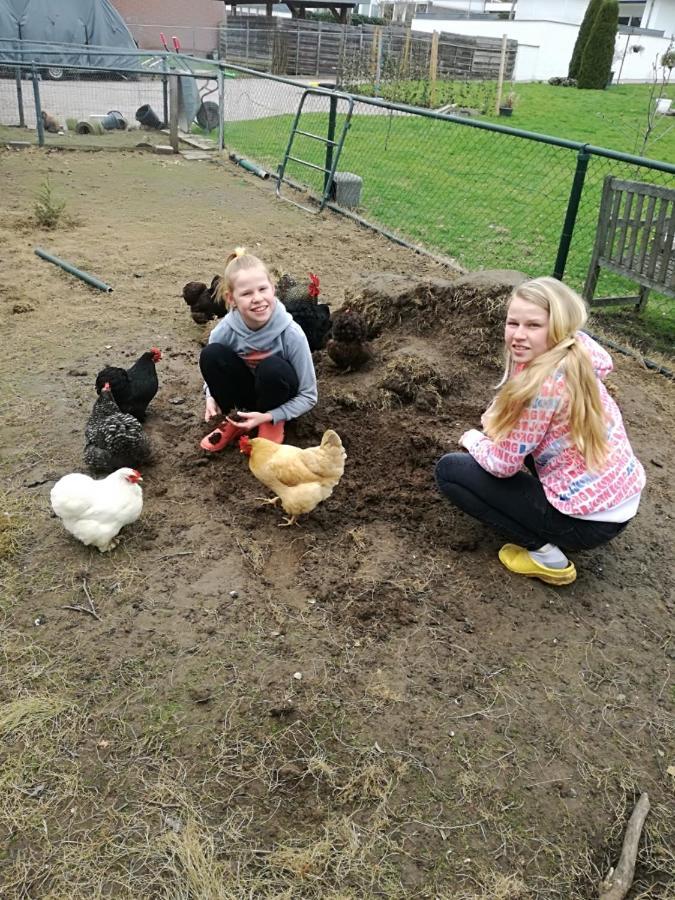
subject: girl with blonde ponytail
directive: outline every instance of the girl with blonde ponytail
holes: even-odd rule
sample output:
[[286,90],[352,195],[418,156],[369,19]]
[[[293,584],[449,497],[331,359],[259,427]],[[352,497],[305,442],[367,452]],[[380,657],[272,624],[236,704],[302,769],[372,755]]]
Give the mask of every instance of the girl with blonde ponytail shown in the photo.
[[204,379],[205,408],[204,417],[207,422],[218,416],[221,423],[201,440],[200,447],[209,452],[218,452],[257,427],[257,436],[283,444],[286,421],[296,418],[310,410],[317,403],[317,382],[310,349],[305,333],[277,299],[269,270],[259,258],[238,247],[228,256],[224,273],[219,285],[219,299],[225,299],[231,309],[210,334],[209,341],[200,354],[200,366]]
[[619,410],[601,381],[613,368],[609,354],[581,330],[588,317],[583,299],[555,278],[544,277],[523,283],[514,290],[508,306],[505,329],[506,368],[494,400],[482,418],[483,432],[473,429],[464,433],[458,442],[468,453],[449,453],[440,459],[435,470],[438,487],[451,501],[472,516],[506,533],[518,543],[503,545],[498,558],[510,571],[557,585],[569,584],[576,579],[576,568],[561,549],[589,549],[609,541],[619,533],[636,514],[645,480],[644,470],[632,451]]

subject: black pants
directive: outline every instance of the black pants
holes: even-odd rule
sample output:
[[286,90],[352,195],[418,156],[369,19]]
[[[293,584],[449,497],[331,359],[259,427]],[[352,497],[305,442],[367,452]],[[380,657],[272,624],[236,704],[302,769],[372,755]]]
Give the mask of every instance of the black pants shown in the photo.
[[291,364],[279,356],[271,356],[263,359],[252,371],[233,350],[219,343],[213,343],[204,347],[200,355],[200,368],[211,395],[215,400],[223,413],[227,414],[235,408],[246,411],[267,412],[278,407],[297,395],[299,385],[297,375]]
[[535,550],[548,542],[569,550],[591,549],[607,542],[621,532],[627,523],[615,523],[584,520],[565,515],[556,509],[548,502],[541,483],[535,476],[522,472],[508,478],[498,478],[488,473],[467,453],[453,453],[443,456],[437,463],[435,474],[440,491],[466,513],[508,535],[511,540],[529,550]]

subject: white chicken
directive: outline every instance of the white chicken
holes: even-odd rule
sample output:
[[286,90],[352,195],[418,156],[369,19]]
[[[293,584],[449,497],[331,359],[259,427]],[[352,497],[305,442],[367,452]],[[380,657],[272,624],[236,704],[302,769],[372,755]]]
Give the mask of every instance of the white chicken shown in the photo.
[[113,549],[119,542],[117,535],[124,526],[133,522],[140,516],[143,504],[142,490],[139,483],[143,479],[137,470],[126,467],[119,469],[102,479],[94,479],[85,474],[77,473],[68,474],[57,481],[50,493],[52,509],[61,520],[67,531],[86,545],[95,545],[102,553]]

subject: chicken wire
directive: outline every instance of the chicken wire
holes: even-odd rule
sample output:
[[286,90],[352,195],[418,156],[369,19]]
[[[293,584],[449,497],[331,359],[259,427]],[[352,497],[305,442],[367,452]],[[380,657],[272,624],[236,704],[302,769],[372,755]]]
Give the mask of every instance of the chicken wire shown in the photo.
[[[557,146],[555,138],[536,140],[501,130],[499,126],[473,127],[459,117],[437,118],[354,95],[354,112],[337,170],[363,179],[357,214],[366,221],[405,240],[458,261],[465,269],[512,268],[533,276],[553,272],[577,163],[578,147]],[[306,85],[230,66],[237,78],[225,80],[223,117],[226,148],[276,174],[287,149],[291,125]],[[146,103],[163,118],[163,84],[161,76],[141,74],[135,79],[113,81],[106,77],[38,83],[44,109],[69,110],[77,115],[102,114],[114,108],[134,123],[135,109]],[[647,159],[636,164],[592,152],[565,269],[565,281],[580,291],[583,287],[595,237],[603,179],[609,175],[675,188],[675,173],[654,168]],[[658,349],[667,349],[675,333],[675,300],[652,291],[641,318],[629,306],[604,309],[599,314],[615,323],[630,322],[630,339],[647,347],[650,330],[659,333]],[[298,128],[323,137],[328,133],[329,94],[308,96]],[[325,173],[289,160],[284,177],[318,197],[323,193]],[[168,136],[158,131],[109,133],[86,139],[95,144],[168,142]],[[321,167],[326,165],[326,144],[300,135],[293,142],[292,155]],[[0,123],[18,124],[15,78],[0,78]],[[602,270],[597,296],[637,294],[636,284]],[[22,82],[26,124],[34,126],[33,86],[29,80]],[[339,136],[344,122],[346,101],[338,101],[334,135]],[[76,140],[71,135],[45,135],[47,144]],[[293,200],[296,191],[285,184],[281,192]]]

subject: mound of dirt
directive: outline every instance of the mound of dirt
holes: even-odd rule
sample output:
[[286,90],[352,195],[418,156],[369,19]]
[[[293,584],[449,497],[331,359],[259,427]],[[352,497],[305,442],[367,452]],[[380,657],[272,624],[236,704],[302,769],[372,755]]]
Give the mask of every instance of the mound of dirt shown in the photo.
[[504,305],[514,287],[529,277],[523,273],[511,270],[485,270],[449,279],[409,276],[386,273],[367,276],[347,293],[344,304],[361,312],[367,322],[371,338],[380,334],[386,329],[404,326],[406,330],[420,333],[433,331],[441,335],[446,332],[458,333],[464,325],[474,326],[479,323],[488,329],[491,337],[500,342]]

